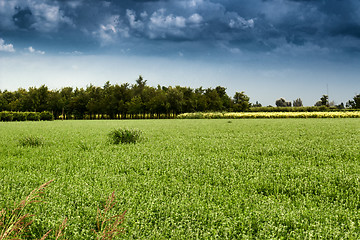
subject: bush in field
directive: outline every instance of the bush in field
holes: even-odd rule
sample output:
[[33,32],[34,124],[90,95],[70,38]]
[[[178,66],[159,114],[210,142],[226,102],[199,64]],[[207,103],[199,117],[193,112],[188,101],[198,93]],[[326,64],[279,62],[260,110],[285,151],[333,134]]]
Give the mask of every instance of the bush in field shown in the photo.
[[40,121],[40,113],[36,112],[29,112],[27,116],[27,120],[30,121]]
[[54,120],[54,117],[52,113],[47,111],[44,111],[40,113],[40,120],[46,121],[50,121]]
[[116,130],[112,130],[108,135],[111,143],[113,144],[117,144],[124,143],[122,144],[129,143],[135,143],[140,139],[141,131],[132,129],[114,129]]
[[0,120],[3,121],[13,121],[13,113],[9,112],[1,112],[0,115]]
[[26,136],[28,137],[23,137],[23,138],[19,140],[19,145],[25,147],[29,146],[31,147],[35,147],[42,146],[44,143],[42,139],[38,137],[30,136]]

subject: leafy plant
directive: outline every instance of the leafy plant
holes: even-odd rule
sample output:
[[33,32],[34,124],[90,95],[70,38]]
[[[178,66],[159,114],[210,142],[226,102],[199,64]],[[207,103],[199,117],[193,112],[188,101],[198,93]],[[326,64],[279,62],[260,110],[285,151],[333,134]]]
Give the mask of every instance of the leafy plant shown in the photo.
[[13,121],[13,113],[9,112],[5,112],[7,111],[3,112],[0,112],[0,117],[1,121]]
[[16,121],[26,121],[26,113],[20,112],[14,112],[12,113],[13,115],[13,119],[11,120]]
[[79,149],[84,150],[82,151],[87,151],[91,150],[91,146],[85,142],[84,141],[80,141],[80,143],[78,145]]
[[44,111],[40,113],[40,120],[46,121],[50,121],[54,120],[54,117],[52,113],[48,111]]
[[125,216],[126,212],[125,210],[122,214],[111,216],[109,216],[110,214],[111,209],[115,206],[116,202],[115,196],[115,192],[113,192],[108,198],[104,206],[103,211],[98,208],[97,213],[97,230],[93,230],[96,236],[96,239],[103,240],[108,239],[112,239],[116,236],[124,232],[122,227],[121,226],[124,220],[124,214]]
[[20,146],[27,147],[27,146],[34,147],[42,146],[44,143],[42,139],[38,137],[32,136],[26,136],[19,140],[19,142]]
[[113,129],[108,135],[111,143],[116,144],[123,143],[135,143],[139,140],[141,135],[141,131],[132,129]]
[[40,121],[40,113],[36,112],[29,112],[27,116],[27,120],[30,121]]

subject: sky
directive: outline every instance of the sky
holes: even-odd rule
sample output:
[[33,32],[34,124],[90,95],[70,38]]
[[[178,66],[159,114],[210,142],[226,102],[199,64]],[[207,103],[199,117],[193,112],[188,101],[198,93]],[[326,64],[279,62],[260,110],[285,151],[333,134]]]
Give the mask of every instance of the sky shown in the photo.
[[345,103],[360,92],[360,0],[106,0],[0,0],[0,90],[14,91],[19,88],[38,87],[44,84],[51,89],[58,89],[69,86],[73,87],[102,86],[109,80],[111,84],[134,83],[140,74],[147,80],[147,84],[155,87],[159,84],[163,86],[210,87],[222,86],[227,88],[228,95],[232,96],[237,92],[244,91],[250,98],[250,102],[260,102],[263,106],[275,105],[275,101],[281,97],[289,101],[301,98],[305,106],[312,106],[325,94],[329,94],[329,99],[337,104]]

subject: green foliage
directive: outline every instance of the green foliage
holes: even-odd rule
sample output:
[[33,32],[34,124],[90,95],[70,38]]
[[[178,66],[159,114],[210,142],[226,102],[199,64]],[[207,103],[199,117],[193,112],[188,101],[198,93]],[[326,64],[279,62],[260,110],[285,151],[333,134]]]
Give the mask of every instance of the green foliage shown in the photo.
[[249,102],[250,98],[243,92],[236,92],[234,96],[234,103],[233,110],[236,112],[243,111],[241,112],[248,110],[250,105]]
[[52,113],[47,111],[44,111],[40,113],[40,120],[49,121],[55,120],[54,119],[54,117]]
[[43,139],[39,137],[31,136],[27,136],[22,138],[19,140],[19,145],[23,147],[35,147],[42,146],[44,143]]
[[36,112],[29,112],[27,115],[27,120],[30,121],[40,121],[40,113]]
[[303,104],[301,99],[299,98],[293,101],[293,107],[303,107]]
[[13,112],[13,121],[26,121],[27,119],[27,113],[21,112]]
[[54,117],[52,113],[46,111],[40,112],[42,113],[34,112],[12,112],[2,111],[4,112],[0,112],[0,121],[37,121],[41,120],[48,121],[54,120]]
[[360,94],[356,95],[353,98],[353,100],[349,100],[346,104],[346,106],[351,108],[354,109],[360,109]]
[[82,151],[87,151],[91,150],[91,146],[86,142],[84,141],[80,141],[80,143],[78,145],[79,149],[84,150]]
[[7,111],[3,112],[0,112],[0,120],[3,121],[13,121],[13,113],[9,112],[5,112]]
[[123,143],[121,144],[135,143],[139,140],[141,135],[141,131],[133,129],[125,129],[119,128],[121,129],[115,129],[113,130],[108,134],[110,142],[113,144],[118,144]]
[[284,98],[281,98],[277,100],[276,101],[275,103],[277,107],[291,107],[291,102],[286,101]]

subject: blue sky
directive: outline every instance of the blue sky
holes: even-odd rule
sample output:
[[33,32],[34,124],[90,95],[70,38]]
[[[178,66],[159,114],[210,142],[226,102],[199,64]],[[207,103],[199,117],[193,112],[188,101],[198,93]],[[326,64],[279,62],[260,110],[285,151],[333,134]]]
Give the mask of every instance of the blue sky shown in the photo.
[[276,99],[283,97],[290,102],[300,97],[305,105],[312,105],[328,92],[331,100],[338,104],[347,101],[360,92],[360,1],[356,0],[200,0],[121,0],[116,1],[82,0],[0,0],[0,90],[12,90],[45,84],[52,89],[58,89],[65,86],[84,87],[90,84],[101,86],[108,80],[113,84],[126,82],[133,83],[140,73],[147,80],[149,85],[177,85],[195,87],[215,87],[219,85],[226,87],[228,94],[232,96],[237,91],[245,91],[251,102],[258,101],[264,105],[274,105]]

